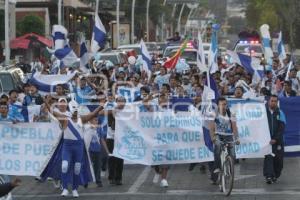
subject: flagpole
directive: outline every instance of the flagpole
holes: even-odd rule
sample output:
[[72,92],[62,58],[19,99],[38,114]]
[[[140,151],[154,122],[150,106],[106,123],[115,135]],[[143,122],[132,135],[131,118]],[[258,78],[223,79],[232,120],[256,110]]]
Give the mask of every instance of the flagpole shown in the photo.
[[192,13],[193,13],[194,9],[195,8],[191,8],[188,16],[186,21],[185,30],[184,34],[186,35],[187,31],[187,28],[188,22],[190,18]]
[[146,27],[147,25],[146,30],[147,28],[146,32],[147,30],[147,42],[149,42],[149,11],[150,1],[152,0],[147,0],[147,5],[146,20]]
[[9,0],[5,0],[5,64],[8,65],[9,65],[10,61],[10,45],[9,30],[10,30],[9,23]]
[[[173,20],[173,17],[174,19],[177,4],[175,3],[173,7],[172,14],[171,16]],[[171,35],[174,35],[174,25],[175,24],[171,23]],[[166,36],[169,37],[169,36],[170,35]]]
[[120,13],[120,0],[117,0],[117,4],[116,13],[117,21],[116,19],[117,23],[117,25],[116,29],[118,30],[116,30],[117,34],[117,46],[116,44],[117,48],[120,44],[120,15],[119,17]]
[[58,24],[61,25],[62,25],[62,1],[64,0],[59,0],[58,3]]
[[132,6],[131,21],[131,42],[133,45],[134,41],[135,27],[135,23],[134,19],[135,15],[135,4],[136,0],[132,0]]
[[186,4],[183,4],[179,15],[177,27],[179,34],[181,34],[181,19],[185,5]]
[[99,0],[96,0],[96,3],[95,14],[98,14],[99,12]]

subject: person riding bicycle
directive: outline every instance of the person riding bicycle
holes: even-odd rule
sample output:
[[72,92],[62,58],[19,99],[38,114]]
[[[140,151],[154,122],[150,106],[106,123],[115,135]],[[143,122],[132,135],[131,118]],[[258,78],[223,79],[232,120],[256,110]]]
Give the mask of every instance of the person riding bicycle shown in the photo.
[[228,151],[230,156],[231,155],[234,160],[235,154],[235,152],[232,143],[232,142],[236,141],[235,142],[238,146],[240,143],[237,130],[236,119],[234,114],[230,112],[230,110],[227,106],[227,101],[224,97],[220,97],[217,101],[217,107],[214,118],[210,123],[210,131],[211,139],[214,145],[214,158],[215,164],[213,173],[219,173],[221,168],[221,161],[220,157],[221,151],[221,142],[226,142],[231,143],[229,146]]

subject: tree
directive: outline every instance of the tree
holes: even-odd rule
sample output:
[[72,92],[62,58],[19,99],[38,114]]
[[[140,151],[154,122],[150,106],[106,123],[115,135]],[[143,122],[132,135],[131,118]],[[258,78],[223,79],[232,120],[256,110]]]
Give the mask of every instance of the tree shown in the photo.
[[259,28],[263,24],[269,24],[271,31],[277,31],[277,32],[281,30],[283,33],[283,39],[290,44],[291,48],[293,49],[297,47],[300,48],[300,41],[295,39],[299,33],[300,35],[300,18],[299,20],[300,15],[298,11],[300,8],[300,1],[296,0],[288,0],[290,1],[282,0],[248,0],[246,12],[247,24],[254,28]]
[[32,33],[30,32],[36,33],[42,35],[46,34],[45,33],[45,24],[42,18],[33,14],[28,14],[30,15],[25,16],[22,21],[18,22],[17,25],[17,36],[19,36],[23,35],[27,33]]
[[228,21],[228,25],[230,26],[229,33],[233,34],[237,34],[242,30],[243,30],[246,24],[245,20],[241,17],[231,17],[233,18],[229,18]]

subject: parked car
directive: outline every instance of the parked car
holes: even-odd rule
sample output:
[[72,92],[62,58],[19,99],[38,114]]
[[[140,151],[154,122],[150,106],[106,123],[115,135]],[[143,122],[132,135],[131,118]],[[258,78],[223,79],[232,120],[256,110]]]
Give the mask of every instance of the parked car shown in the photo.
[[[190,67],[198,65],[197,64],[197,51],[198,50],[194,49],[187,48],[187,50],[186,48],[182,54],[181,54],[180,58],[185,59],[186,61],[190,66]],[[170,57],[171,57],[176,54],[177,50],[173,50],[170,55]]]
[[159,54],[159,49],[155,42],[145,42],[145,44],[147,48],[147,49],[151,56],[152,55]]
[[4,93],[6,94],[11,90],[15,89],[17,90],[22,88],[23,84],[24,76],[23,71],[19,68],[14,67],[16,66],[9,66],[7,67],[0,67],[0,93]]
[[120,51],[112,51],[108,52],[103,52],[105,53],[101,52],[97,54],[100,56],[100,60],[107,60],[111,61],[114,65],[121,65],[125,63],[127,61],[126,56],[125,54]]
[[135,51],[137,55],[141,55],[142,54],[140,44],[131,44],[127,45],[123,45],[118,47],[117,49],[126,53],[131,51],[133,50]]

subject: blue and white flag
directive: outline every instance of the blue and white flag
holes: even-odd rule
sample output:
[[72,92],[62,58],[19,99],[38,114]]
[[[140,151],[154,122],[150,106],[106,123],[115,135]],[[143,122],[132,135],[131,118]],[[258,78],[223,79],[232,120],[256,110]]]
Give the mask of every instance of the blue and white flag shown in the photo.
[[264,48],[264,52],[265,58],[268,64],[271,65],[272,65],[273,52],[271,46],[271,39],[269,31],[269,25],[265,24],[260,27],[260,31],[262,36],[262,43]]
[[282,38],[282,32],[280,31],[278,39],[277,49],[278,53],[278,57],[280,61],[281,65],[281,67],[285,67],[284,66],[283,60],[286,59],[286,54]]
[[42,94],[53,93],[51,92],[55,91],[55,86],[58,84],[65,84],[69,82],[76,74],[76,72],[66,75],[46,75],[39,73],[41,72],[36,72],[28,82],[36,86],[39,92]]
[[246,55],[238,53],[231,51],[228,50],[227,53],[230,57],[232,62],[238,64],[246,69],[248,73],[253,74],[254,74],[255,70],[262,76],[264,70],[262,65],[259,64],[261,63],[260,59]]
[[147,74],[149,78],[151,75],[152,66],[151,59],[152,61],[149,51],[148,52],[147,48],[143,40],[141,40],[140,44],[141,48],[141,52],[143,63],[142,68]]
[[209,67],[210,70],[209,70],[211,74],[216,73],[214,72],[218,71],[217,57],[218,55],[218,47],[217,34],[217,30],[215,30],[213,29],[212,33],[211,44],[209,52],[209,59],[208,63]]
[[63,62],[64,67],[65,66],[70,67],[75,63],[78,62],[78,58],[76,54],[75,53],[72,48],[69,47],[69,45],[66,45],[64,48],[55,50],[54,54],[58,60],[59,59],[62,63]]
[[52,30],[52,34],[54,45],[54,49],[48,49],[49,52],[53,54],[54,54],[55,57],[63,63],[63,66],[67,66],[70,67],[75,63],[79,60],[78,59],[76,55],[69,45],[69,41],[67,37],[68,33],[67,29],[63,26],[59,25],[54,25]]
[[97,13],[95,16],[95,25],[94,25],[92,38],[91,45],[91,51],[94,55],[100,48],[105,46],[106,36],[106,32],[105,28],[100,19]]
[[80,68],[83,72],[88,73],[89,71],[88,67],[87,69],[87,65],[89,62],[89,57],[88,50],[87,50],[85,37],[82,35],[80,42]]
[[53,41],[55,50],[64,48],[66,45],[68,41],[67,40],[68,31],[67,30],[64,26],[60,25],[53,25],[52,32]]
[[198,69],[202,72],[204,71],[208,71],[207,68],[205,58],[203,43],[202,39],[201,34],[202,33],[198,32],[198,43],[197,60],[197,65]]

